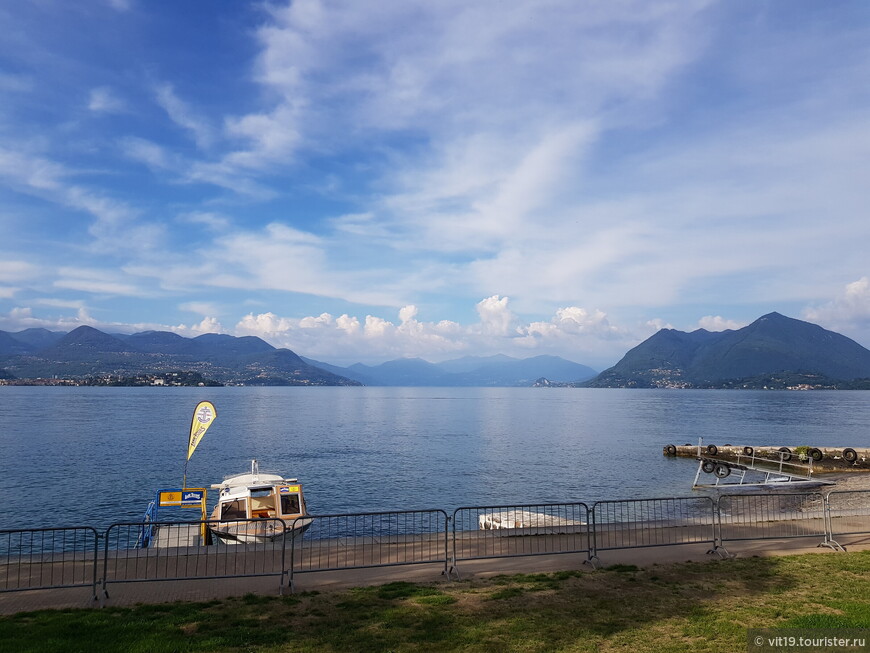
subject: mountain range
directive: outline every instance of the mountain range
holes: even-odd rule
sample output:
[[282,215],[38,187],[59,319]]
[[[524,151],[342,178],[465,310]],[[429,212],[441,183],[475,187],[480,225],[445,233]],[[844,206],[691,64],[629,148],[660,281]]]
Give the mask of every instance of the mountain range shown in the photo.
[[86,325],[67,333],[32,328],[15,333],[0,331],[0,379],[55,378],[71,379],[111,375],[126,376],[182,371],[197,372],[205,378],[228,384],[267,385],[480,386],[570,386],[637,388],[794,387],[870,387],[870,351],[847,337],[806,322],[771,313],[740,329],[718,332],[663,329],[626,353],[616,365],[598,374],[589,367],[550,355],[519,359],[501,355],[486,357],[469,356],[434,364],[418,358],[400,359],[373,366],[359,364],[341,367],[299,356],[291,350],[276,348],[257,337],[208,334],[189,339],[170,332],[148,331],[130,335],[108,334]]
[[582,381],[595,376],[596,370],[554,356],[539,356],[522,360],[503,356],[463,358],[436,364],[417,359],[401,359],[374,366],[358,364],[344,368],[300,357],[288,349],[278,349],[259,338],[211,334],[188,339],[172,332],[150,331],[132,334],[108,334],[88,326],[82,326],[68,333],[54,332],[43,329],[29,329],[15,333],[0,331],[0,378],[83,378],[99,376],[129,376],[181,370],[200,373],[204,377],[227,384],[270,385],[495,386],[529,386],[541,376],[560,381]]
[[198,372],[207,378],[224,383],[239,383],[249,385],[359,385],[359,383],[312,366],[287,349],[277,349],[259,338],[209,334],[187,338],[168,332],[150,331],[127,335],[118,334],[110,335],[89,326],[81,326],[68,333],[53,332],[42,329],[30,329],[15,333],[0,331],[0,367],[7,377],[28,378],[81,378],[106,375],[127,376],[139,374],[157,374],[177,370]]
[[313,360],[302,358],[311,364],[366,385],[385,386],[404,386],[481,387],[530,386],[541,377],[560,382],[578,382],[590,379],[598,373],[592,368],[554,356],[539,356],[523,359],[518,359],[503,355],[486,357],[468,356],[439,363],[431,363],[418,358],[398,359],[375,366],[369,366],[358,363],[349,367],[338,367]]
[[784,316],[775,312],[763,316],[743,329],[712,332],[701,329],[689,333],[671,329],[662,329],[627,353],[618,363],[583,385],[587,387],[634,387],[643,388],[662,387],[689,388],[769,386],[778,377],[787,377],[797,382],[802,378],[812,380],[810,384],[836,386],[836,382],[870,378],[870,351],[851,339],[813,324]]

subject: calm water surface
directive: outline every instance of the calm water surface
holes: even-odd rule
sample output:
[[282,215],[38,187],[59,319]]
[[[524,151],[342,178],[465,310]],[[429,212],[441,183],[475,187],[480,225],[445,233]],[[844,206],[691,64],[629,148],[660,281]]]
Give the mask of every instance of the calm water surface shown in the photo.
[[205,486],[250,468],[250,458],[258,458],[261,469],[298,477],[304,486],[311,512],[322,513],[431,508],[453,509],[459,506],[678,496],[689,496],[696,462],[663,457],[663,445],[695,443],[700,435],[707,443],[749,445],[867,446],[870,442],[870,392],[681,391],[502,388],[72,388],[0,387],[0,469],[6,490],[0,509],[0,528],[84,524],[103,527],[115,521],[139,520],[157,488],[180,487],[192,409],[202,398],[214,401],[219,415],[189,463],[188,486]]

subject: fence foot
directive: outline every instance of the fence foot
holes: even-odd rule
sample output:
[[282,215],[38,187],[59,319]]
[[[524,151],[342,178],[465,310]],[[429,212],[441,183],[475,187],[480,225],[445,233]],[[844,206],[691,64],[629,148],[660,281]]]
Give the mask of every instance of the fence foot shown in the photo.
[[714,548],[707,551],[708,555],[716,554],[722,559],[732,559],[736,557],[736,554],[732,554],[722,545],[714,545]]
[[846,552],[846,548],[833,539],[827,538],[824,541],[817,545],[817,548],[822,547],[827,547],[833,549],[831,550]]
[[597,555],[592,555],[582,562],[583,564],[587,564],[591,566],[593,570],[599,569],[600,561]]
[[446,572],[442,572],[442,574],[446,574],[448,580],[453,580],[452,576],[455,575],[455,580],[460,581],[461,579],[458,569],[454,563]]

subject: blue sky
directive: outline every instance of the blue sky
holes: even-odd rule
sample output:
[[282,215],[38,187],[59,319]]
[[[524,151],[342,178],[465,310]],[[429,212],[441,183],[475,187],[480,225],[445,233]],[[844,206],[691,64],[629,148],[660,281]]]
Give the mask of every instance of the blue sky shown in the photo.
[[412,0],[259,2],[199,0],[37,0],[0,5],[0,330],[69,330],[84,323],[118,333],[160,328],[191,336],[206,332],[254,335],[307,356],[334,363],[376,362],[408,355],[435,361],[471,354],[558,355],[602,369],[661,327],[718,329],[739,327],[772,310],[820,324],[870,346],[870,8],[868,2],[551,0],[522,3]]

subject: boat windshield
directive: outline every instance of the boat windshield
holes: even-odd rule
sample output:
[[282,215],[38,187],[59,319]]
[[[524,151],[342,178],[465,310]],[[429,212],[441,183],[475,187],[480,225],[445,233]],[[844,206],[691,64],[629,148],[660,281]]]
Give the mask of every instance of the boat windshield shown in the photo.
[[235,500],[237,501],[228,502],[221,505],[221,513],[220,520],[224,521],[236,519],[247,519],[246,504],[245,500]]
[[292,493],[290,494],[283,494],[280,496],[281,504],[281,511],[283,515],[294,515],[301,514],[299,493]]

